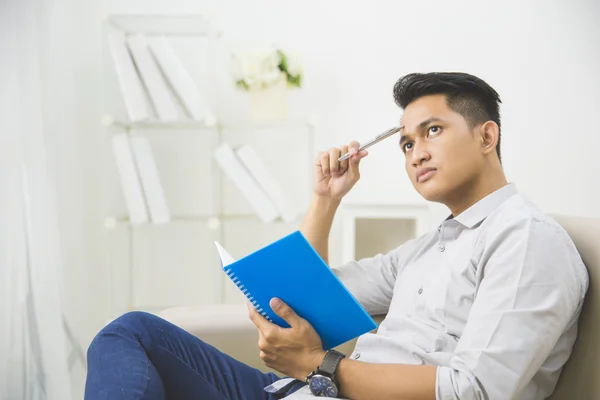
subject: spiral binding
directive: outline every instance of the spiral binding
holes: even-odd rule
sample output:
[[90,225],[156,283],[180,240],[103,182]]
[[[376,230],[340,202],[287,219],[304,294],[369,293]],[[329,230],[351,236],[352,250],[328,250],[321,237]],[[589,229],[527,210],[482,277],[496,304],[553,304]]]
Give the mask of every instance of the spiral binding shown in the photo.
[[244,288],[244,286],[231,269],[224,269],[226,274],[232,281],[242,292],[246,297],[262,316],[266,318],[268,321],[273,322],[271,318],[267,314],[258,302],[254,298],[248,290]]

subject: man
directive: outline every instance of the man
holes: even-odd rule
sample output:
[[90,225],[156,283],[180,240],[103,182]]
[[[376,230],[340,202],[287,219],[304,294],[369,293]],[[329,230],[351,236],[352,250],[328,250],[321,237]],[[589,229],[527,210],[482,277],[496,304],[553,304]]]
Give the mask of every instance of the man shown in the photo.
[[[403,111],[399,147],[405,155],[405,168],[416,190],[427,200],[445,204],[453,213],[436,230],[406,243],[388,253],[335,268],[335,273],[370,314],[387,314],[377,333],[360,336],[355,351],[347,357],[323,350],[314,328],[277,298],[269,305],[292,326],[286,330],[270,323],[251,307],[248,314],[259,330],[260,355],[265,364],[296,380],[289,384],[273,374],[263,374],[232,359],[163,320],[143,313],[130,313],[116,320],[100,332],[90,347],[86,398],[160,399],[169,398],[242,399],[274,398],[291,394],[290,398],[308,397],[319,389],[302,383],[316,374],[328,377],[330,393],[353,399],[546,399],[553,391],[562,367],[570,355],[577,331],[577,320],[588,284],[587,272],[575,248],[565,231],[517,192],[514,185],[508,184],[501,166],[499,99],[497,92],[479,78],[458,72],[405,75],[394,87],[394,98]],[[300,229],[326,262],[328,254],[328,239],[333,218],[342,199],[359,179],[359,166],[367,151],[357,152],[358,142],[320,153],[315,164],[313,198]],[[338,163],[338,158],[348,150],[353,154],[349,160]],[[262,391],[268,384],[270,390],[279,394]]]

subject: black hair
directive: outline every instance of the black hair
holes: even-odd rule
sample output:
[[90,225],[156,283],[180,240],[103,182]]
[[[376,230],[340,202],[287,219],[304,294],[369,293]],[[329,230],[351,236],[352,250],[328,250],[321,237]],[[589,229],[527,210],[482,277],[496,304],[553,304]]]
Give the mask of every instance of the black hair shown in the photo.
[[393,93],[396,104],[404,109],[412,102],[426,95],[445,94],[448,107],[462,115],[472,128],[479,124],[492,120],[498,125],[499,135],[496,150],[501,161],[500,142],[500,129],[501,125],[499,108],[501,101],[498,93],[489,85],[481,79],[469,74],[452,72],[434,72],[432,73],[413,73],[401,77],[394,86]]

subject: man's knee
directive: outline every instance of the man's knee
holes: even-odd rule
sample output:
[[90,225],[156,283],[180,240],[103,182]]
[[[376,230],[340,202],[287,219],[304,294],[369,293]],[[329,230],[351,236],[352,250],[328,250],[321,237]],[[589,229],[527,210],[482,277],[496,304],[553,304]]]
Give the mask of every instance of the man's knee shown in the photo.
[[163,320],[161,318],[149,313],[140,311],[131,311],[122,315],[116,319],[109,323],[105,329],[114,328],[116,325],[120,328],[126,328],[131,330],[135,330],[153,324],[159,323]]
[[159,317],[155,316],[155,315],[140,311],[132,311],[124,314],[112,321],[98,333],[111,333],[120,332],[124,330],[135,332],[146,328],[151,325],[160,324],[163,320]]
[[137,311],[131,311],[113,320],[102,329],[98,333],[92,341],[88,349],[88,358],[97,351],[101,351],[102,347],[109,345],[116,340],[120,340],[124,338],[135,339],[142,330],[146,329],[149,325],[157,323],[161,320],[159,317],[145,312]]

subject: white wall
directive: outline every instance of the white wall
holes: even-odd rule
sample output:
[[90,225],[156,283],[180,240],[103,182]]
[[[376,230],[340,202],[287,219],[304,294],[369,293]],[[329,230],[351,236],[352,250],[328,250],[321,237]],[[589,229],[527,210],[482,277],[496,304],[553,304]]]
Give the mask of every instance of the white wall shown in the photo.
[[[380,1],[306,0],[302,2],[234,0],[195,1],[191,0],[99,0],[95,2],[72,2],[71,69],[73,73],[71,100],[76,126],[60,146],[64,154],[61,192],[67,239],[73,241],[64,250],[71,296],[88,296],[74,304],[72,312],[81,324],[79,330],[84,344],[104,322],[106,306],[106,243],[101,224],[107,208],[99,166],[111,161],[98,120],[101,114],[100,22],[105,13],[193,13],[209,11],[224,30],[223,43],[232,46],[242,43],[275,42],[303,54],[306,70],[306,88],[290,95],[291,113],[296,116],[319,114],[318,147],[325,148],[355,139],[363,141],[397,123],[401,114],[392,99],[392,86],[401,75],[415,71],[465,71],[481,77],[498,90],[503,100],[503,157],[507,177],[546,212],[600,217],[600,159],[597,155],[600,139],[595,119],[600,108],[600,52],[599,3],[592,0],[554,1],[498,1],[494,3],[475,1]],[[348,200],[355,202],[382,203],[409,203],[420,201],[404,174],[402,157],[394,138],[373,148],[363,167],[363,178]],[[237,109],[226,106],[227,99],[221,99],[217,107],[224,116],[235,117]],[[333,240],[332,261],[339,257],[339,241]],[[432,213],[439,219],[444,212],[435,206]],[[72,289],[83,284],[86,289]]]
[[[510,180],[517,182],[521,190],[546,211],[594,216],[600,215],[600,187],[599,183],[600,159],[594,155],[600,140],[588,121],[599,109],[600,101],[595,94],[600,90],[600,29],[596,23],[600,15],[600,5],[592,0],[560,1],[506,1],[493,3],[474,1],[311,1],[297,2],[228,0],[215,2],[172,1],[167,5],[160,2],[109,0],[107,9],[112,12],[212,12],[222,27],[228,44],[265,41],[278,43],[300,51],[304,56],[307,72],[306,86],[302,93],[291,95],[298,114],[318,114],[321,118],[319,144],[324,147],[345,143],[351,139],[365,140],[399,121],[400,111],[394,104],[391,93],[392,86],[401,75],[415,71],[464,71],[478,75],[498,90],[503,100],[503,148],[505,169]],[[409,202],[418,199],[402,171],[402,158],[393,139],[372,150],[371,159],[364,163],[364,178],[352,195],[352,200],[359,202]]]
[[[519,189],[547,212],[600,217],[600,178],[600,159],[594,155],[600,141],[587,119],[599,109],[600,80],[595,72],[600,70],[600,29],[595,22],[600,16],[599,4],[593,0],[563,1],[507,1],[491,3],[472,0],[464,1],[305,1],[301,4],[269,0],[257,1],[226,0],[203,3],[179,0],[164,4],[160,2],[108,0],[109,12],[210,12],[224,31],[224,44],[233,47],[246,43],[272,42],[302,52],[306,67],[306,84],[302,92],[290,95],[294,115],[316,115],[320,117],[317,146],[323,148],[346,143],[352,139],[363,141],[397,123],[401,115],[392,98],[392,86],[400,76],[415,71],[465,71],[481,77],[498,90],[502,97],[503,145],[504,166],[509,180],[517,183]],[[421,200],[410,184],[403,170],[403,160],[394,138],[373,148],[363,167],[363,178],[347,200],[359,203],[413,203]],[[432,223],[445,216],[445,206],[432,205]],[[236,116],[230,107],[221,107],[221,114],[227,118]]]

